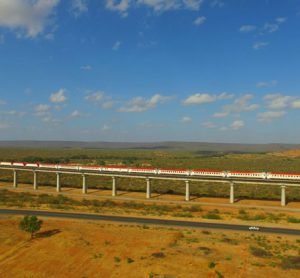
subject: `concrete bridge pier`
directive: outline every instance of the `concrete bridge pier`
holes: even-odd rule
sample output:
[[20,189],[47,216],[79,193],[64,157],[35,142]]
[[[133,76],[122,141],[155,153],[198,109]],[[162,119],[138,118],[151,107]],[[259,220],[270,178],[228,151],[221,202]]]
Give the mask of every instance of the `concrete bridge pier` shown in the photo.
[[38,189],[38,175],[36,171],[33,171],[33,189],[36,190]]
[[230,182],[230,203],[233,204],[235,199],[234,198],[234,182]]
[[186,186],[185,201],[190,201],[190,185],[189,180],[186,180],[185,182]]
[[147,184],[146,193],[146,198],[149,199],[151,198],[151,182],[149,178],[146,179]]
[[13,187],[16,188],[18,187],[18,174],[17,170],[13,170]]
[[112,195],[113,197],[117,196],[116,180],[116,179],[113,175],[112,180]]
[[83,194],[87,194],[87,186],[86,179],[86,175],[83,174],[82,177],[82,192]]
[[286,186],[282,185],[281,188],[281,206],[286,206]]
[[60,173],[56,173],[56,179],[57,177],[56,182],[57,180],[56,185],[56,191],[59,192],[61,191],[60,177]]

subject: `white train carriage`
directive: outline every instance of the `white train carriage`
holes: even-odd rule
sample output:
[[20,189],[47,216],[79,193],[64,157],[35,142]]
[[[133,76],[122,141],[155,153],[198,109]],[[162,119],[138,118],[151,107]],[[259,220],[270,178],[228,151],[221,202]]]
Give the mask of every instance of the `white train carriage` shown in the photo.
[[58,166],[54,164],[40,163],[39,166],[39,168],[44,168],[57,169]]
[[110,172],[115,172],[128,173],[129,169],[130,168],[119,166],[102,166],[101,169],[101,171]]
[[79,166],[78,165],[66,164],[59,164],[61,165],[57,165],[57,169],[73,170],[77,170],[77,171],[79,170]]
[[154,168],[129,168],[129,171],[127,172],[132,173],[136,173],[151,174],[157,174],[158,170]]
[[288,180],[300,180],[300,174],[294,173],[286,173],[270,172],[272,173],[267,173],[267,179],[271,179]]
[[12,162],[1,162],[0,165],[7,166],[11,166],[12,164]]
[[189,170],[179,169],[158,169],[157,173],[159,174],[168,175],[188,175],[188,176],[190,175],[190,171]]
[[24,162],[13,162],[12,165],[14,166],[23,167],[27,164]]
[[205,176],[222,177],[226,177],[226,175],[227,173],[223,171],[215,170],[192,170],[190,175],[193,176]]
[[39,167],[39,163],[25,163],[25,166],[28,167],[36,168]]
[[252,178],[265,179],[267,178],[267,174],[264,172],[240,172],[234,171],[236,172],[228,171],[226,177],[231,178]]
[[101,167],[99,166],[79,166],[79,170],[90,171],[101,171]]

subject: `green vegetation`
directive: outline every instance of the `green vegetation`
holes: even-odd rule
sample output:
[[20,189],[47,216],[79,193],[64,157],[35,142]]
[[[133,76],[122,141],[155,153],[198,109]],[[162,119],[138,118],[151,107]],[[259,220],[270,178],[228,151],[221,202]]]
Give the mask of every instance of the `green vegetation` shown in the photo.
[[27,232],[31,234],[31,239],[33,239],[33,238],[40,229],[42,225],[43,221],[38,219],[36,216],[24,216],[24,218],[20,221],[19,226],[20,229]]
[[258,257],[264,258],[269,257],[273,256],[272,255],[269,251],[267,251],[264,249],[260,247],[256,246],[250,246],[250,253],[255,256]]
[[221,216],[220,215],[213,212],[209,212],[201,217],[204,217],[202,218],[209,219],[220,220],[221,218]]
[[282,258],[281,267],[284,269],[296,269],[300,270],[300,256],[290,256]]
[[162,252],[155,252],[154,254],[153,252],[151,256],[157,258],[164,258],[165,256],[166,255]]
[[[300,158],[286,158],[263,153],[250,154],[221,152],[201,151],[171,150],[155,150],[135,149],[127,150],[123,149],[119,150],[87,149],[48,149],[2,148],[0,154],[0,161],[21,161],[55,163],[67,163],[87,165],[120,165],[161,168],[165,167],[175,168],[198,169],[227,170],[262,171],[271,171],[300,172]],[[271,185],[247,186],[241,185],[235,186],[235,198],[242,198],[280,199],[280,187]],[[215,184],[209,183],[191,183],[191,193],[195,196],[228,197],[228,185]],[[182,182],[178,181],[168,181],[158,180],[153,182],[153,192],[161,194],[184,194],[184,186]],[[145,191],[145,180],[120,179],[118,186],[118,190],[131,191]],[[88,182],[89,188],[111,189],[111,178],[107,177],[92,177],[88,176]],[[81,187],[81,177],[73,175],[62,175],[61,183],[65,187]],[[39,183],[42,185],[50,185],[55,186],[56,182],[54,174],[39,173]],[[296,188],[288,188],[287,193],[289,201],[300,200],[300,191]],[[32,184],[32,173],[20,172],[19,177],[20,182],[28,183]],[[0,181],[12,181],[12,172],[2,170]]]
[[127,263],[129,264],[134,262],[135,261],[131,258],[127,258]]
[[208,267],[211,268],[215,268],[216,264],[216,263],[212,261],[212,262],[209,263]]
[[115,256],[114,259],[115,263],[120,263],[121,261],[121,259],[119,257]]

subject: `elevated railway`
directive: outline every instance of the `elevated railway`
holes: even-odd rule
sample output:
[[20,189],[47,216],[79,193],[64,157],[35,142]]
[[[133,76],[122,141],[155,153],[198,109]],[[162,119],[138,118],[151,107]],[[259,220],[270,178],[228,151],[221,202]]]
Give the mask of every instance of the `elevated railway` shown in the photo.
[[[190,201],[190,182],[213,183],[219,183],[228,184],[229,188],[229,202],[234,204],[234,188],[236,184],[271,185],[279,186],[281,189],[281,206],[286,206],[286,187],[300,187],[300,174],[280,173],[235,172],[198,170],[157,169],[133,168],[106,166],[108,167],[98,166],[59,165],[53,164],[44,164],[17,162],[0,162],[0,170],[11,170],[13,173],[13,187],[18,187],[18,173],[21,171],[33,172],[33,188],[38,191],[38,173],[52,173],[56,175],[56,191],[60,192],[62,187],[61,180],[61,175],[82,175],[82,193],[87,194],[88,188],[86,180],[86,176],[100,176],[112,178],[112,196],[117,196],[117,178],[145,179],[146,183],[146,198],[151,199],[151,180],[173,180],[182,181],[185,186],[185,201]],[[202,174],[192,175],[193,171],[200,173]],[[134,171],[129,170],[134,169]]]

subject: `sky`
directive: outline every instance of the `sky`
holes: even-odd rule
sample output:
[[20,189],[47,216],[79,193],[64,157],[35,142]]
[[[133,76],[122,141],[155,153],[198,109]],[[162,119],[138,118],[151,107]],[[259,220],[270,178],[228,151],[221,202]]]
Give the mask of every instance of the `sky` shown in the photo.
[[136,142],[171,141],[185,141],[239,143],[300,143],[300,129],[297,124],[300,117],[300,4],[298,0],[94,0],[0,0],[0,140],[50,140]]

